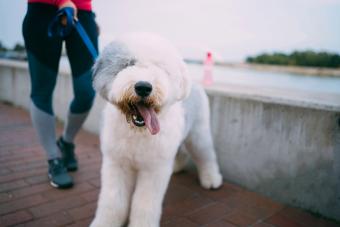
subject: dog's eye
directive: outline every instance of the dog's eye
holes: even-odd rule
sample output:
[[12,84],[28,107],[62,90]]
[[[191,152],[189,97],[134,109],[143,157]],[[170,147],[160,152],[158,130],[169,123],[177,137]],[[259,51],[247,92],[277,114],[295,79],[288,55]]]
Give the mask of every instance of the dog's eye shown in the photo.
[[126,67],[135,65],[136,64],[136,60],[135,59],[131,59],[126,65]]

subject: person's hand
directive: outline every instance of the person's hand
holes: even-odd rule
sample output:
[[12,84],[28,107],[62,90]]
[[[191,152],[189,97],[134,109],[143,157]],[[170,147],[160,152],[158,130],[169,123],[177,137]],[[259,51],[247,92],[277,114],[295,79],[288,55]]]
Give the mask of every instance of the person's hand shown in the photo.
[[[77,15],[77,9],[74,3],[70,0],[63,3],[63,4],[59,6],[59,10],[60,9],[64,8],[69,7],[73,8],[74,12],[74,19],[77,20],[78,20]],[[64,26],[68,25],[67,24],[67,18],[66,16],[62,16],[61,20],[61,24]]]

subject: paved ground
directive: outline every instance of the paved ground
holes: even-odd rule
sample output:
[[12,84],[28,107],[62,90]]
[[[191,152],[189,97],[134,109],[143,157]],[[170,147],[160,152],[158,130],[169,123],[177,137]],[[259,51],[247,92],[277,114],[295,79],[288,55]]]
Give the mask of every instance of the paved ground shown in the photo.
[[[76,184],[74,188],[69,190],[58,190],[51,187],[47,182],[47,165],[41,148],[38,143],[27,112],[4,104],[0,102],[0,226],[32,226],[36,227],[47,226],[88,226],[94,214],[100,183],[99,170],[101,161],[97,136],[82,131],[77,139],[77,151],[80,162],[80,168],[78,172],[72,174]],[[301,210],[285,206],[260,195],[243,189],[237,186],[226,182],[220,190],[212,191],[207,191],[200,188],[195,174],[189,173],[182,173],[172,178],[165,200],[161,227],[184,227],[207,226],[211,227],[250,226],[264,227],[275,226],[302,226],[306,227],[323,226],[338,226],[334,223],[323,219],[317,218]]]

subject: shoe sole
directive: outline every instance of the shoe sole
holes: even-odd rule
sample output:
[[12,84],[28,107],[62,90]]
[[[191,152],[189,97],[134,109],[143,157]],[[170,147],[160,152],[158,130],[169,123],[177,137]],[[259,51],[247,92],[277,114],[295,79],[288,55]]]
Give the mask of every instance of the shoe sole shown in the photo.
[[65,189],[70,188],[73,186],[73,183],[68,184],[64,185],[59,185],[52,181],[51,176],[49,173],[48,176],[50,181],[50,185],[55,188],[61,189]]
[[78,170],[78,166],[70,167],[68,167],[66,166],[67,171],[73,172]]
[[67,168],[67,171],[74,172],[78,170],[77,166],[76,168]]

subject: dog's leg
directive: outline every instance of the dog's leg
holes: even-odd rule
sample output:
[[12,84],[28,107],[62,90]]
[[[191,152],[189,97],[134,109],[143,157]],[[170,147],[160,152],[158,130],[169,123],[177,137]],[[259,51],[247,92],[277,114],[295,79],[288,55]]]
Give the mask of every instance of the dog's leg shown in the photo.
[[131,201],[131,196],[134,186],[134,182],[135,178],[134,173],[130,170],[126,169],[118,163],[111,163],[110,161],[103,159],[101,174],[102,183],[95,218],[91,224],[91,227],[102,227],[106,226],[115,227],[119,227],[123,226],[126,222],[128,217],[130,201]]
[[186,166],[189,160],[189,155],[184,144],[182,144],[179,149],[178,154],[177,152],[176,156],[173,169],[173,173],[178,173],[182,171]]
[[167,188],[172,171],[172,165],[164,166],[156,168],[151,168],[147,170],[141,170],[137,177],[137,181],[135,191],[133,197],[132,204],[131,208],[130,223],[129,227],[158,227],[160,222],[163,198]]
[[186,141],[186,145],[191,156],[194,162],[197,166],[201,186],[207,189],[215,189],[221,186],[222,182],[222,177],[219,171],[218,162],[217,164],[216,156],[210,132],[210,128],[209,130],[201,128],[200,129],[196,128],[189,136]]
[[217,161],[211,133],[209,118],[209,110],[208,106],[207,99],[204,99],[205,102],[202,109],[201,114],[199,121],[195,123],[188,136],[185,142],[186,147],[193,160],[197,166],[201,185],[207,189],[215,189],[221,186],[222,182],[222,177],[220,173]]

